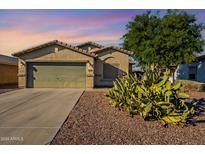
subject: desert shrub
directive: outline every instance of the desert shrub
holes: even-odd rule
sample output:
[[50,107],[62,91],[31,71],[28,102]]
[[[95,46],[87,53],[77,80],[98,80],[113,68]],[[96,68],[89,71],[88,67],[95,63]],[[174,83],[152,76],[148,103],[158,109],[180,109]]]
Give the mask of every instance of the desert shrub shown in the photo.
[[180,92],[181,84],[182,83],[178,83],[174,85],[169,81],[169,76],[170,72],[168,70],[164,71],[161,71],[157,68],[153,66],[145,72],[141,78],[135,76],[129,75],[130,76],[120,78],[114,81],[114,85],[112,89],[108,92],[107,97],[109,97],[113,105],[121,109],[125,109],[129,111],[131,115],[139,114],[146,120],[159,120],[165,125],[171,123],[186,123],[190,117],[194,115],[195,111],[194,107],[192,103],[185,101],[190,97],[185,93]]
[[182,85],[182,89],[184,92],[193,91],[204,92],[205,90],[205,83],[195,82],[197,81],[185,80],[177,80],[178,83],[179,81]]

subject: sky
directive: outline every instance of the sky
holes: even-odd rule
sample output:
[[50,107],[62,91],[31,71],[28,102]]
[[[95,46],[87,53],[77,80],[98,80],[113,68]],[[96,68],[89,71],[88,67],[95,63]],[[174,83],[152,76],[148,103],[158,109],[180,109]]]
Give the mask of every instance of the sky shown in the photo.
[[[48,41],[55,40],[59,40],[71,44],[75,45],[81,43],[89,41],[93,41],[105,45],[114,45],[118,46],[122,41],[122,37],[126,32],[126,26],[128,22],[132,20],[134,16],[144,13],[147,10],[133,10],[128,10],[0,10],[0,54],[11,55],[11,53],[16,52]],[[205,10],[185,10],[188,12],[196,15],[199,22],[205,22]],[[165,10],[161,10],[162,16]],[[153,12],[157,12],[154,9]]]

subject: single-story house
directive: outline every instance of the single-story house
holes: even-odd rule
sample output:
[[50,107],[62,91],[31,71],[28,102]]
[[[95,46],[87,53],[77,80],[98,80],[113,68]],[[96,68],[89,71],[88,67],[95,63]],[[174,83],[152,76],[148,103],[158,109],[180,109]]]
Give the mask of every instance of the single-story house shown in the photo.
[[176,72],[176,75],[177,79],[186,80],[191,80],[205,83],[205,55],[201,55],[197,57],[197,61],[190,64],[186,64],[180,65]]
[[18,79],[19,87],[36,88],[92,88],[97,87],[112,86],[115,79],[120,76],[128,74],[132,69],[129,67],[132,67],[132,61],[130,61],[130,57],[132,54],[132,52],[113,46],[105,47],[96,43],[92,42],[88,42],[75,46],[69,45],[63,42],[55,40],[18,52],[11,54],[19,59],[18,66]]
[[4,55],[1,55],[0,53],[0,85],[17,84],[18,80],[17,74],[18,70],[18,60],[17,58]]

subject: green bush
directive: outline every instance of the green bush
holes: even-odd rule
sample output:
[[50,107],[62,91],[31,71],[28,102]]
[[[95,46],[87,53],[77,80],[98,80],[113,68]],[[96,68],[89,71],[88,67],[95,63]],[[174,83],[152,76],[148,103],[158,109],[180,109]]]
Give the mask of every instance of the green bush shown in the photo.
[[181,87],[181,82],[174,85],[168,80],[169,76],[169,71],[163,71],[165,72],[159,71],[156,67],[152,67],[145,72],[142,77],[138,78],[132,75],[125,77],[120,78],[115,81],[112,89],[108,92],[107,97],[109,97],[113,105],[121,109],[125,109],[129,111],[132,115],[136,114],[140,114],[145,120],[160,120],[163,124],[176,123],[186,123],[189,118],[194,115],[195,111],[194,106],[186,101],[189,97],[186,93],[179,92]]
[[179,81],[182,85],[182,90],[185,91],[191,91],[189,90],[193,91],[204,92],[205,90],[205,83],[195,82],[197,81],[185,80],[177,80],[178,83]]

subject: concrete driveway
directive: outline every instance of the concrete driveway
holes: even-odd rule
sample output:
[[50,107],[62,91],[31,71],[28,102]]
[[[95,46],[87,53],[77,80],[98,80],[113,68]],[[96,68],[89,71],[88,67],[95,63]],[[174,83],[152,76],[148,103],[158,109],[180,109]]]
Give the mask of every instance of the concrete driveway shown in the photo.
[[49,144],[52,140],[74,106],[83,92],[83,90],[75,89],[21,89],[23,90],[18,90],[0,94],[0,144]]

